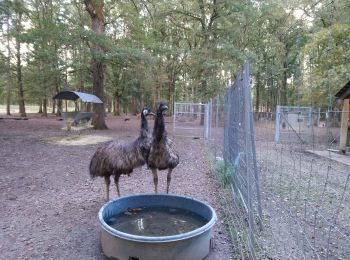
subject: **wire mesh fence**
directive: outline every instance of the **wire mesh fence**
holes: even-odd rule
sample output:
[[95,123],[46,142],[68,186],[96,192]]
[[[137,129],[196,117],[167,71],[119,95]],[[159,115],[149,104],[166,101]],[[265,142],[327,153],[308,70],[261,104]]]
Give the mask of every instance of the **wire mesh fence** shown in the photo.
[[[245,63],[243,74],[237,74],[237,79],[233,85],[229,88],[224,98],[216,98],[210,102],[211,114],[211,129],[208,144],[218,163],[216,171],[220,180],[222,185],[221,196],[228,224],[231,232],[231,237],[237,254],[236,257],[257,259],[256,247],[258,244],[258,239],[257,235],[262,228],[262,214],[258,171],[256,157],[254,137],[254,128],[252,115],[249,72],[249,64]],[[221,146],[218,140],[222,141]],[[223,105],[219,103],[223,101]]]
[[[287,129],[285,133],[280,132],[280,139],[276,143],[276,124],[282,128],[282,124],[278,109],[274,112],[252,112],[250,96],[249,75],[247,64],[242,75],[238,75],[235,84],[229,88],[224,98],[216,98],[211,101],[211,125],[208,146],[215,160],[215,172],[221,184],[220,197],[226,222],[230,232],[235,252],[234,259],[350,259],[350,154],[340,155],[339,148],[342,111],[322,111],[307,108],[307,117],[298,112],[291,116],[285,116],[286,126],[295,130]],[[299,129],[299,124],[304,124]]]

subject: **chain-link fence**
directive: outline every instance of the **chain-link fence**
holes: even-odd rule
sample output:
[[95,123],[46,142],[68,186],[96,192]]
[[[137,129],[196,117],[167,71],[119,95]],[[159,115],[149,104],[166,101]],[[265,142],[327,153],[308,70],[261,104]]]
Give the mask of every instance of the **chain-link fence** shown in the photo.
[[[248,66],[246,65],[243,75],[238,75],[235,84],[229,88],[224,98],[215,98],[210,103],[211,126],[208,145],[215,161],[215,172],[220,183],[220,197],[226,222],[230,232],[234,248],[234,259],[348,259],[350,254],[350,155],[339,154],[340,131],[342,112],[338,111],[323,112],[317,109],[306,108],[307,113],[301,118],[302,113],[287,112],[294,115],[285,117],[285,130],[281,121],[275,122],[283,117],[277,112],[252,113]],[[280,138],[276,143],[276,124],[289,133],[280,133]]]

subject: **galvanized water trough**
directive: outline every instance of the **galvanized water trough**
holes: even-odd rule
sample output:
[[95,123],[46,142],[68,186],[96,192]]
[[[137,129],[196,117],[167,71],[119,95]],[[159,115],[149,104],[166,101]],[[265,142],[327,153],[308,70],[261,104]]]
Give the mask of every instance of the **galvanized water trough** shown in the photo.
[[[100,209],[98,216],[99,223],[102,229],[101,236],[101,242],[103,253],[109,258],[121,260],[199,260],[204,258],[209,254],[210,244],[211,230],[217,219],[216,214],[213,208],[207,204],[193,198],[182,196],[163,194],[141,194],[122,197],[107,203]],[[179,208],[190,211],[200,216],[207,221],[204,225],[194,230],[184,233],[178,235],[153,237],[149,236],[139,236],[125,233],[115,229],[107,224],[109,218],[121,214],[130,208],[149,207],[159,207],[170,207]]]

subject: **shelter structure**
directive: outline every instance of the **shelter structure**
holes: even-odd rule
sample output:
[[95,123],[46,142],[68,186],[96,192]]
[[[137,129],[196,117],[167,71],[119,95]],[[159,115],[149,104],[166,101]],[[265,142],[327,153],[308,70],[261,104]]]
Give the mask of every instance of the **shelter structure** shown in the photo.
[[[65,100],[69,100],[76,101],[80,99],[82,102],[87,103],[97,103],[102,104],[103,102],[96,96],[95,95],[82,92],[74,91],[61,91],[54,96],[53,99]],[[89,121],[94,113],[93,112],[79,111],[70,112],[68,111],[61,111],[61,114],[64,120],[68,121],[72,121],[72,125],[76,125],[83,121]]]
[[350,147],[350,135],[349,116],[349,112],[350,88],[350,81],[335,94],[336,99],[342,103],[342,111],[340,139],[340,147],[339,147],[342,152],[346,153],[347,149],[347,147]]

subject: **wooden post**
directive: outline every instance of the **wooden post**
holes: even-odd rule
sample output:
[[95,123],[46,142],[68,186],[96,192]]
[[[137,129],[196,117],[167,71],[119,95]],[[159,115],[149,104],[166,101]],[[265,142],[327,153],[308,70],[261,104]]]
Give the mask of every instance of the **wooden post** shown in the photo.
[[344,99],[343,101],[342,116],[341,121],[340,140],[340,150],[344,152],[344,151],[346,152],[347,137],[348,131],[349,113],[349,99]]

